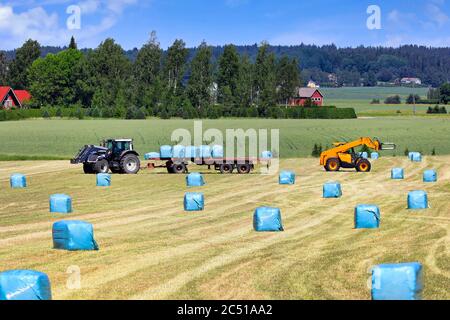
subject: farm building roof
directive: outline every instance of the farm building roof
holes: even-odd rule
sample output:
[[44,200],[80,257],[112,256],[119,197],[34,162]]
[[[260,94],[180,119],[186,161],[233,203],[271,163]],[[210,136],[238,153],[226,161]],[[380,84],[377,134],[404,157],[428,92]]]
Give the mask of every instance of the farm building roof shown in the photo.
[[317,92],[323,97],[322,93],[316,88],[300,88],[298,91],[298,96],[302,98],[310,98]]
[[26,90],[16,90],[14,91],[17,97],[20,101],[22,103],[26,102],[27,101],[31,100],[31,94]]
[[12,87],[8,86],[1,86],[0,89],[0,101],[2,104],[9,94],[11,94],[13,98],[19,105],[21,108],[23,103],[28,101],[31,100],[31,94],[26,90],[13,90]]
[[1,86],[0,89],[0,100],[2,101],[10,91],[12,88],[8,86]]

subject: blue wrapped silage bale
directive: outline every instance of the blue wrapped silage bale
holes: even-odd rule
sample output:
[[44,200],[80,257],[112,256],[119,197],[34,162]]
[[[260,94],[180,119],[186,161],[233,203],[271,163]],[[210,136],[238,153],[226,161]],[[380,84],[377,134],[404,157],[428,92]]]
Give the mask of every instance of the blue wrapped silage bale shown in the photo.
[[172,158],[173,154],[173,150],[172,146],[166,145],[160,147],[160,155],[161,159],[168,159]]
[[416,162],[420,162],[422,161],[422,157],[421,153],[417,152],[411,152],[410,154],[409,152],[409,157],[411,161]]
[[355,208],[354,219],[355,229],[370,229],[379,228],[381,216],[379,207],[375,205],[359,205]]
[[400,180],[404,179],[404,169],[402,168],[393,168],[391,171],[391,179],[398,180]]
[[185,211],[200,211],[204,210],[204,197],[203,193],[186,193],[184,199],[184,207]]
[[219,158],[224,158],[224,150],[223,146],[219,145],[214,145],[212,148],[212,157],[216,159]]
[[176,159],[184,159],[185,157],[185,146],[179,145],[177,145],[173,147],[172,153],[172,157]]
[[16,174],[11,175],[10,180],[10,184],[11,188],[15,189],[26,188],[27,186],[26,176],[18,173]]
[[56,194],[51,196],[50,197],[50,212],[57,213],[71,213],[72,211],[72,201],[70,196],[63,194]]
[[187,146],[185,149],[185,154],[186,158],[192,159],[194,158],[198,158],[199,156],[199,148],[195,146]]
[[372,152],[371,155],[371,159],[375,160],[379,159],[380,156],[378,152]]
[[365,159],[368,159],[368,153],[366,152],[361,152],[360,151],[359,156]]
[[271,151],[263,151],[261,154],[261,159],[269,160],[273,158],[273,155]]
[[200,157],[206,159],[210,159],[212,156],[212,151],[210,146],[206,145],[202,145],[200,148]]
[[281,171],[279,175],[279,184],[282,185],[294,185],[296,180],[296,176],[294,172],[290,171]]
[[51,300],[52,298],[50,281],[47,275],[41,272],[30,270],[13,270],[0,273],[0,300]]
[[437,172],[434,170],[428,170],[424,172],[423,177],[423,181],[427,183],[437,182]]
[[160,153],[155,152],[151,152],[144,155],[145,160],[160,159],[161,157]]
[[408,209],[413,210],[417,210],[428,209],[428,197],[426,192],[424,191],[411,191],[408,195]]
[[96,175],[96,185],[99,187],[110,187],[111,185],[111,174],[107,173],[100,173]]
[[202,174],[198,173],[190,173],[190,174],[186,176],[186,182],[188,187],[198,187],[206,185]]
[[52,232],[53,240],[53,245],[54,249],[66,250],[71,251],[82,251],[97,250],[99,249],[97,243],[94,238],[94,233],[92,224],[86,222],[80,221],[60,221],[53,224]]
[[413,263],[387,264],[378,265],[372,268],[372,287],[371,292],[372,300],[422,300],[423,282],[423,266],[419,263],[415,262]]
[[323,197],[326,198],[340,198],[342,195],[342,191],[341,184],[338,182],[329,182],[323,185]]
[[279,208],[263,207],[255,209],[253,222],[254,230],[260,232],[277,232],[284,231],[281,216],[281,212]]

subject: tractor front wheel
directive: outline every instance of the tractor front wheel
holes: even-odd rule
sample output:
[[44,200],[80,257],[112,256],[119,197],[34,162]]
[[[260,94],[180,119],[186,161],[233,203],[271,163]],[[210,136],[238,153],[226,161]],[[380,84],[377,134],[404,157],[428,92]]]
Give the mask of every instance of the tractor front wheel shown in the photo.
[[326,171],[330,171],[334,172],[339,171],[341,166],[340,161],[338,158],[331,158],[327,160],[325,167]]
[[136,174],[139,172],[140,168],[140,161],[138,157],[137,156],[133,154],[129,154],[129,155],[124,156],[120,162],[120,167],[123,173],[128,174]]
[[95,173],[108,173],[109,169],[109,164],[107,160],[103,159],[104,160],[97,161],[94,166],[93,168]]
[[85,174],[94,174],[94,170],[92,165],[88,163],[84,163],[83,166],[83,170]]
[[371,170],[371,163],[366,159],[362,159],[357,162],[356,169],[359,172],[370,172]]

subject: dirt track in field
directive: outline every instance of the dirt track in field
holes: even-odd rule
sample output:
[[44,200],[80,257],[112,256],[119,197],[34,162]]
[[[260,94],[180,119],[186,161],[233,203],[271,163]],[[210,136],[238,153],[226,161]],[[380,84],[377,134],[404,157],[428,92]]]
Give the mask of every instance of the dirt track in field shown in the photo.
[[[371,268],[374,264],[419,261],[425,266],[425,299],[450,299],[450,157],[425,157],[423,163],[412,163],[403,158],[381,158],[373,163],[373,173],[362,174],[351,171],[335,173],[325,173],[315,159],[293,159],[281,161],[281,168],[297,171],[296,186],[279,186],[277,176],[204,174],[208,185],[202,188],[187,189],[184,177],[145,171],[136,176],[113,175],[113,187],[101,189],[95,187],[95,177],[82,174],[81,168],[71,166],[65,161],[0,162],[0,181],[3,191],[0,196],[0,271],[11,269],[33,269],[45,272],[51,277],[54,299],[222,299],[370,299],[370,291],[367,286]],[[76,219],[93,223],[100,252],[67,252],[52,250],[51,225],[60,219]],[[281,207],[285,233],[257,233],[253,231],[252,214],[259,205]],[[382,227],[378,230],[353,230],[353,208],[360,203],[378,204],[382,213]],[[73,197],[74,213],[66,216],[48,213],[48,196],[54,193],[67,193]],[[183,196],[188,190],[205,192],[206,210],[198,213],[185,213],[182,208]],[[407,192],[415,189],[425,190],[429,193],[431,209],[409,212],[406,207]],[[345,195],[339,199],[322,199],[322,185],[327,181],[340,181]],[[69,290],[65,284],[69,276],[66,272],[71,265],[81,268],[81,290]],[[17,172],[27,174],[29,187],[23,190],[10,190],[8,176]],[[435,184],[422,183],[422,172],[430,167],[438,170],[439,182]],[[402,181],[389,180],[391,167],[405,167],[406,179]]]

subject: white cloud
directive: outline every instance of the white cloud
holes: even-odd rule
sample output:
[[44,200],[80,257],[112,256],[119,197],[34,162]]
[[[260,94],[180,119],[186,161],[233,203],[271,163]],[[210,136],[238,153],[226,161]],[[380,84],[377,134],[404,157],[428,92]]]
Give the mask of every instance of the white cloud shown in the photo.
[[[84,0],[77,2],[66,0],[46,0],[44,4],[67,4],[67,6],[75,4],[79,5],[81,9],[81,30],[68,30],[66,26],[66,19],[70,16],[66,15],[60,16],[55,12],[52,13],[45,10],[44,5],[33,7],[33,0],[15,1],[13,5],[9,4],[0,4],[0,36],[4,39],[2,49],[11,49],[16,48],[29,38],[39,41],[42,45],[63,45],[67,44],[71,36],[75,35],[78,41],[81,45],[98,43],[101,39],[97,39],[98,36],[115,26],[118,22],[125,9],[129,6],[137,4],[138,0]],[[92,15],[90,21],[97,20],[97,22],[85,23],[83,16]],[[32,7],[21,12],[17,10],[17,6],[22,7]]]
[[426,10],[427,17],[439,27],[442,27],[448,23],[450,19],[446,13],[436,4],[431,3],[427,5]]

